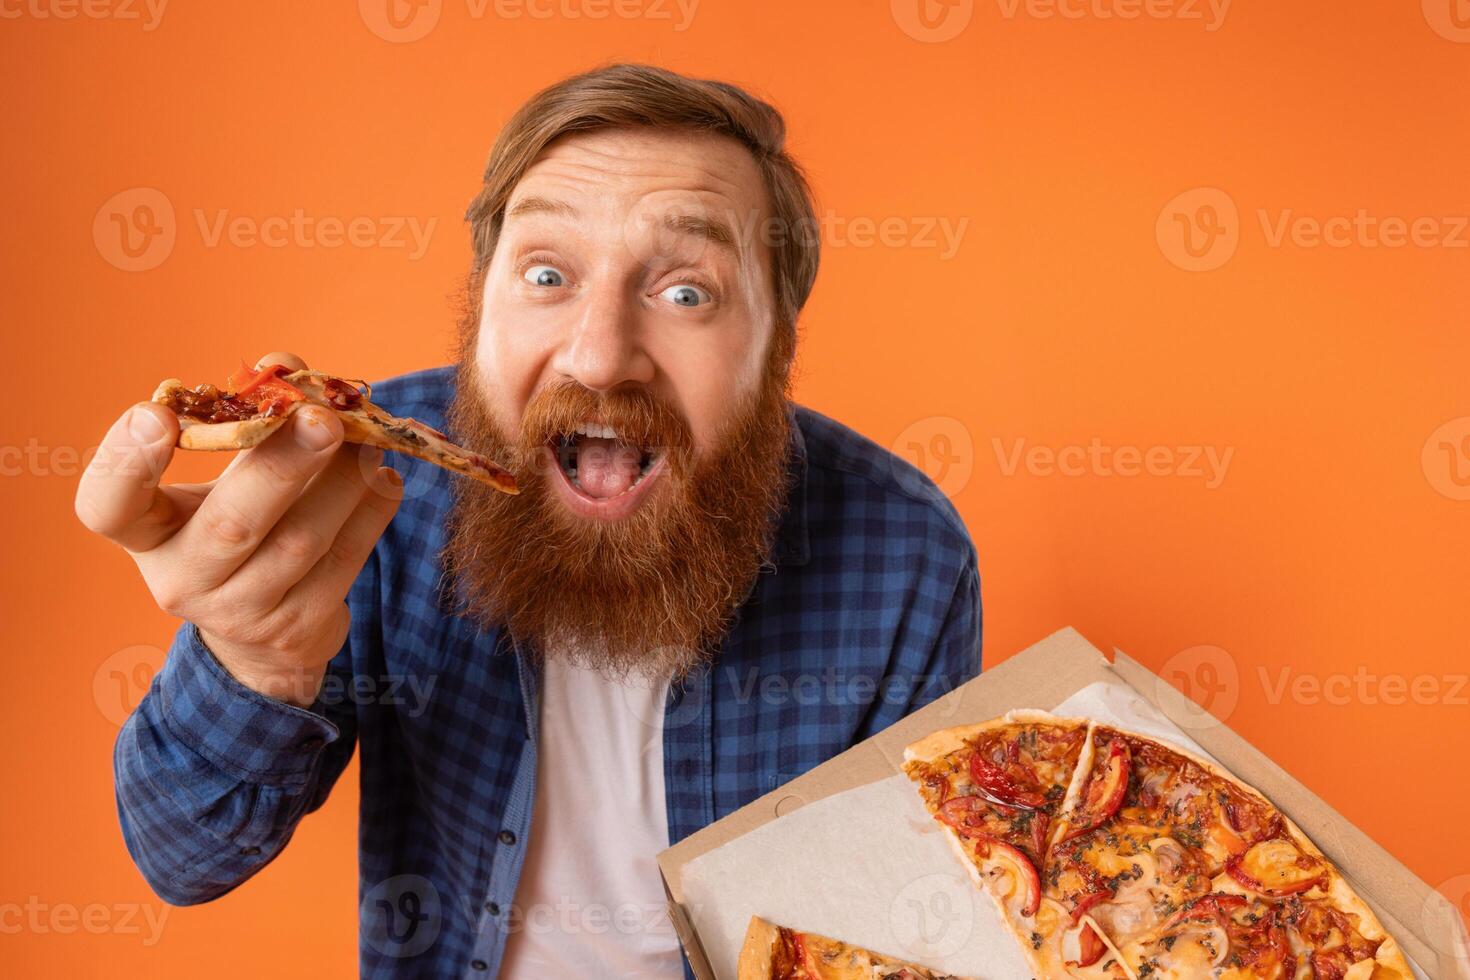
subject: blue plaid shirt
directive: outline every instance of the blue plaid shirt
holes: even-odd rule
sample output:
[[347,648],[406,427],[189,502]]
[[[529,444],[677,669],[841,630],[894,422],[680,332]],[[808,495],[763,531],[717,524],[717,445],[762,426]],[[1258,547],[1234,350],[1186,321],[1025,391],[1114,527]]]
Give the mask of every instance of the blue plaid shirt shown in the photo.
[[[151,886],[166,902],[182,905],[217,899],[259,871],[285,848],[299,819],[323,803],[357,745],[362,755],[360,821],[360,967],[363,977],[495,977],[515,918],[510,915],[530,831],[537,765],[537,670],[503,632],[452,614],[439,563],[451,476],[438,468],[394,455],[406,487],[401,509],[348,594],[352,627],[315,703],[308,711],[259,695],[232,680],[186,623],[146,697],[120,733],[115,759],[117,795],[126,845]],[[762,573],[712,664],[671,689],[665,710],[664,765],[669,840],[677,841],[880,730],[979,672],[981,613],[975,552],[961,520],[944,496],[918,471],[860,436],[815,412],[794,406],[793,489],[779,528],[772,566]],[[443,428],[454,372],[443,367],[375,386],[376,399],[391,410]]]

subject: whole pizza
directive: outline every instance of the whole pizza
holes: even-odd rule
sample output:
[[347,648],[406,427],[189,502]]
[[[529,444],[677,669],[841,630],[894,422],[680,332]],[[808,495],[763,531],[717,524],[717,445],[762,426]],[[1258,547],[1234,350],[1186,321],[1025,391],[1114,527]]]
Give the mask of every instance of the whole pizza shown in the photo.
[[1085,719],[1057,717],[1043,711],[1019,710],[988,722],[938,731],[906,748],[904,769],[977,884],[991,895],[1037,977],[1256,980],[1407,980],[1413,975],[1397,944],[1337,870],[1301,831],[1260,793],[1204,759],[1141,735]]

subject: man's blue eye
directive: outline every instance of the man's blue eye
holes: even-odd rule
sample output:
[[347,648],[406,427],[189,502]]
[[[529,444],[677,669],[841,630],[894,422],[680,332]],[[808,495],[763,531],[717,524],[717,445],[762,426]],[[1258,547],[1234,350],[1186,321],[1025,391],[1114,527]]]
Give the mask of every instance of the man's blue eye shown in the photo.
[[527,269],[524,275],[525,280],[537,286],[553,287],[564,285],[564,277],[561,272],[553,267],[545,265],[536,265]]
[[687,307],[696,307],[711,302],[712,298],[706,291],[690,284],[679,284],[668,288],[660,294],[663,298],[676,305]]

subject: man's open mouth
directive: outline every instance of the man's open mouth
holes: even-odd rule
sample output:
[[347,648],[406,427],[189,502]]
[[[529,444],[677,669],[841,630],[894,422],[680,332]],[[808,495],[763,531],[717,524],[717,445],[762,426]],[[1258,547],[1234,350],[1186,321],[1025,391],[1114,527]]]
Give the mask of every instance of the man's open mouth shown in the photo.
[[586,421],[571,431],[554,438],[548,446],[567,485],[579,494],[594,501],[608,500],[637,491],[648,478],[656,474],[665,455],[662,447],[641,445],[638,441],[625,437],[611,426]]

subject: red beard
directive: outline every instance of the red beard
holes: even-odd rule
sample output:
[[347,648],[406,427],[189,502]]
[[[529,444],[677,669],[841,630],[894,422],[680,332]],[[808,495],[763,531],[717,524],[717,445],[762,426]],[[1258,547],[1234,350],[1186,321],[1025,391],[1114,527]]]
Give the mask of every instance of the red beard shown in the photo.
[[[487,626],[501,626],[541,656],[558,656],[612,675],[680,676],[710,657],[768,558],[788,488],[787,463],[790,433],[784,371],[770,365],[760,388],[733,417],[718,447],[696,456],[686,421],[644,388],[598,394],[570,380],[541,390],[527,406],[518,435],[504,433],[485,403],[471,355],[461,361],[451,425],[462,442],[511,465],[522,490],[511,497],[469,480],[454,480],[454,502],[447,533],[446,563],[470,614]],[[548,481],[561,479],[545,447],[589,417],[598,418],[632,443],[665,449],[664,468],[636,510],[619,521],[599,521],[573,515],[554,495]]]

